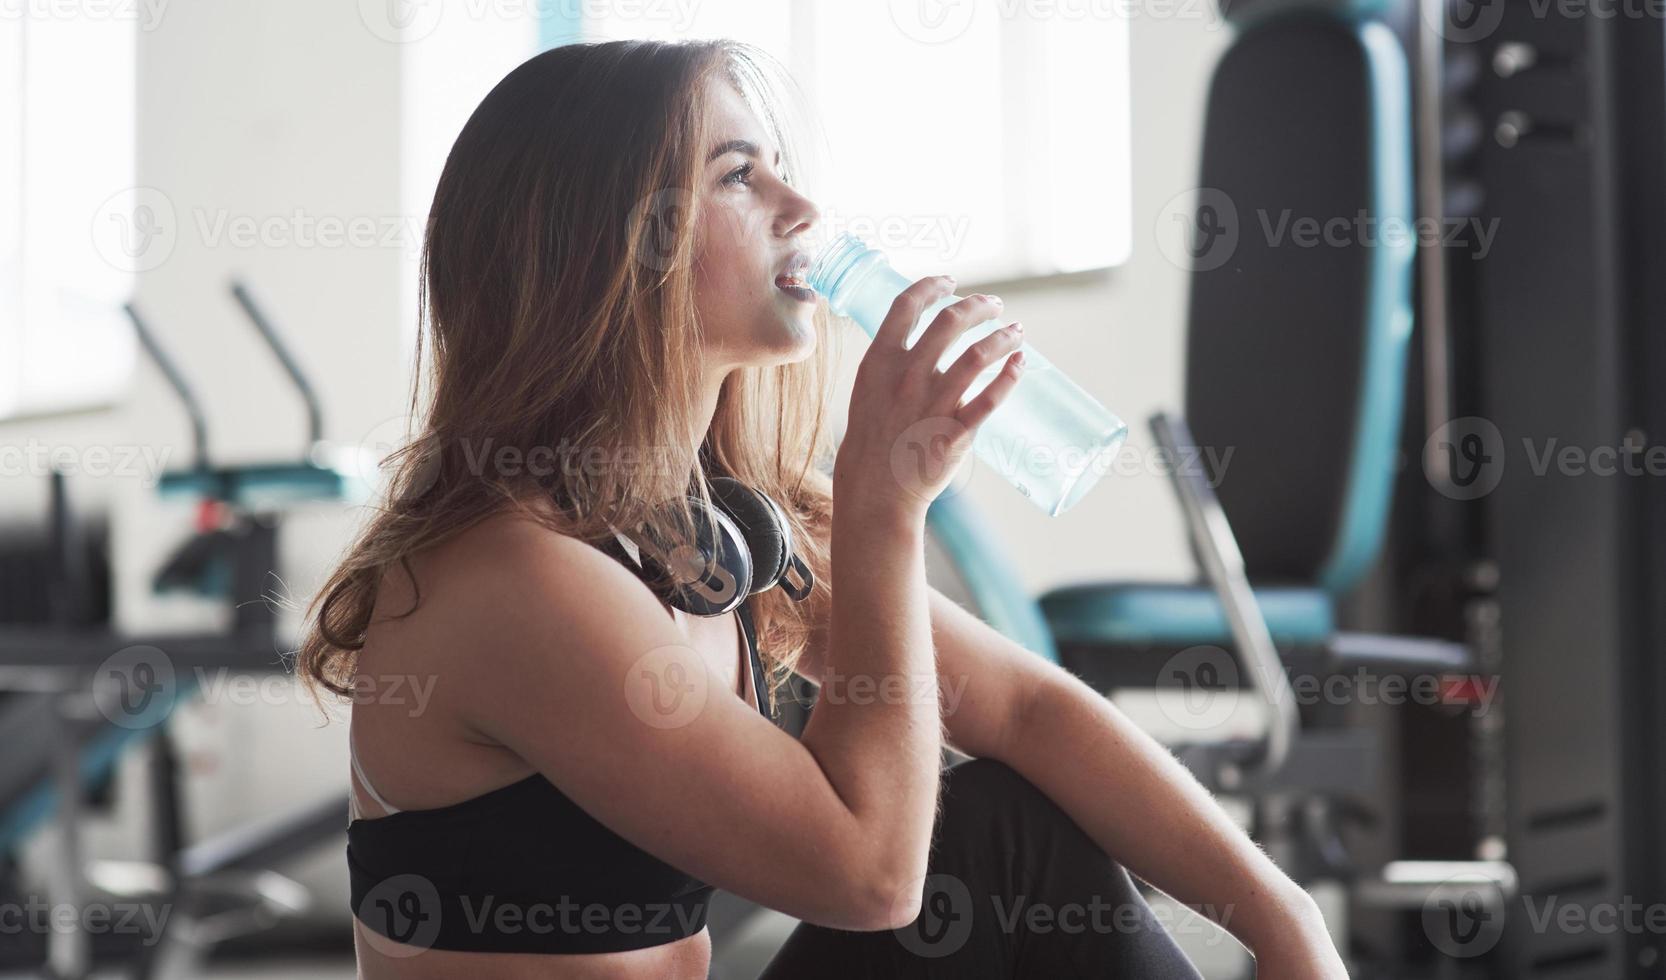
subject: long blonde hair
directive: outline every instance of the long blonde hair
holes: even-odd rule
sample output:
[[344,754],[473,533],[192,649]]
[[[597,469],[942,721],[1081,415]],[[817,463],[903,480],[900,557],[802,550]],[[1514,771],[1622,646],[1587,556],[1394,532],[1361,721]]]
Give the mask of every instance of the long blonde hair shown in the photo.
[[[832,332],[824,305],[816,312],[817,352],[803,362],[733,371],[723,385],[707,436],[697,452],[690,444],[700,397],[701,328],[695,307],[694,270],[699,178],[711,138],[709,81],[728,82],[745,96],[780,146],[789,180],[804,162],[791,127],[790,82],[765,54],[733,41],[681,42],[620,41],[562,46],[535,56],[509,73],[475,109],[447,157],[428,220],[420,277],[422,320],[411,409],[421,432],[391,456],[389,488],[306,610],[297,668],[307,685],[348,698],[383,574],[398,562],[413,584],[415,611],[422,594],[409,558],[509,506],[556,532],[595,543],[647,522],[672,540],[687,540],[694,522],[687,495],[711,502],[708,478],[720,472],[769,494],[787,511],[798,552],[815,573],[815,590],[802,607],[774,589],[751,600],[773,711],[777,690],[801,654],[814,618],[829,607],[831,502],[826,415]],[[424,412],[422,358],[424,333],[431,349],[431,379]],[[529,508],[537,496],[558,506]]]

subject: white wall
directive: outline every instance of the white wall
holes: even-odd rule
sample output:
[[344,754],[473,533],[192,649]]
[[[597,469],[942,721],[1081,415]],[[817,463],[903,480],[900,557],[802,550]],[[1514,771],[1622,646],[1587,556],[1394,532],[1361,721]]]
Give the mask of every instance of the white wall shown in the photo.
[[[213,417],[212,449],[222,461],[277,459],[301,452],[304,418],[299,405],[227,294],[227,276],[244,274],[310,369],[325,404],[329,438],[350,444],[387,436],[408,395],[408,341],[414,321],[415,229],[420,229],[448,140],[490,84],[530,52],[534,25],[500,20],[446,25],[417,44],[391,43],[365,27],[357,4],[333,0],[288,0],[284,3],[173,0],[139,42],[138,184],[159,190],[175,210],[175,236],[168,260],[142,276],[136,300],[169,342]],[[1001,287],[1010,314],[1026,322],[1029,340],[1130,423],[1133,448],[1150,445],[1143,421],[1154,410],[1178,403],[1186,276],[1159,253],[1154,235],[1159,210],[1194,181],[1205,79],[1225,37],[1205,19],[1146,17],[1133,23],[1134,250],[1130,264],[1105,275]],[[1048,519],[992,473],[980,472],[966,490],[999,530],[1021,577],[1032,591],[1093,577],[1187,578],[1192,574],[1178,512],[1160,473],[1110,477],[1062,519]],[[218,704],[192,707],[179,730],[189,750],[192,829],[208,833],[344,787],[344,725],[319,729],[309,706],[287,696],[272,705]],[[75,482],[78,500],[113,508],[120,624],[127,629],[212,628],[220,611],[201,603],[150,596],[147,578],[192,521],[188,506],[159,503],[147,478]],[[0,441],[164,448],[173,467],[189,461],[188,428],[160,377],[145,363],[124,402],[111,411],[0,424]],[[288,522],[282,557],[291,593],[309,598],[356,519],[348,507],[311,507]],[[304,221],[367,219],[380,229],[396,228],[393,242],[355,247],[300,243]],[[331,910],[345,909],[345,884],[337,850],[328,848],[303,875]],[[45,503],[41,478],[0,482],[0,516],[37,513]],[[210,238],[220,222],[270,221],[269,243],[246,245]],[[142,822],[101,829],[100,850],[127,850]]]

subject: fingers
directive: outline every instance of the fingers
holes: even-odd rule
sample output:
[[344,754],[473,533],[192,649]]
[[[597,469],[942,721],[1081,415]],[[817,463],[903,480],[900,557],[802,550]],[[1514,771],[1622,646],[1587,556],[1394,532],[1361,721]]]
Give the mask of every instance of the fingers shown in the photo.
[[991,332],[967,348],[943,373],[943,388],[948,394],[948,404],[958,406],[970,386],[995,363],[1018,348],[1023,342],[1022,325],[1016,322]]
[[923,333],[911,351],[911,356],[922,359],[923,363],[919,369],[927,373],[932,372],[950,346],[971,326],[985,322],[999,315],[1003,305],[998,297],[982,294],[975,294],[943,308]]
[[994,410],[1001,404],[1016,385],[1023,371],[1023,351],[1015,351],[1004,363],[1000,372],[976,397],[969,401],[955,413],[955,418],[969,429],[974,430],[983,423]]
[[873,339],[873,345],[886,350],[901,350],[909,333],[927,308],[952,293],[954,282],[949,276],[935,276],[917,280],[896,297]]

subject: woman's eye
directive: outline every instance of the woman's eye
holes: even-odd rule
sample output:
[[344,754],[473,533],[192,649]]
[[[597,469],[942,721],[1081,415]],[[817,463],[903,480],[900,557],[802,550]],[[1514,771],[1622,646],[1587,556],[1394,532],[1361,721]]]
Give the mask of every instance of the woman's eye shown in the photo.
[[747,185],[754,168],[753,164],[747,163],[737,168],[724,177],[722,183],[726,185]]

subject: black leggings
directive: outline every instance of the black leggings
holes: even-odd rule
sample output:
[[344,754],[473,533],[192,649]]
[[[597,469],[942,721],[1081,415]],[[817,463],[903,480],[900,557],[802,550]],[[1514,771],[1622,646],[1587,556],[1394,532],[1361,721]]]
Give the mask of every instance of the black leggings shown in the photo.
[[1104,853],[1065,812],[1012,768],[995,760],[975,759],[947,769],[920,914],[911,924],[895,930],[854,932],[801,923],[766,968],[759,980],[816,980],[820,978],[1140,978],[1144,980],[1200,980],[1200,975],[1148,907],[1124,868]]

